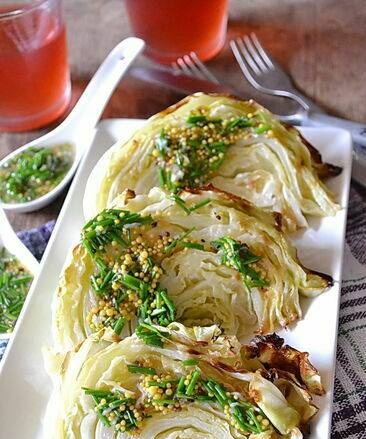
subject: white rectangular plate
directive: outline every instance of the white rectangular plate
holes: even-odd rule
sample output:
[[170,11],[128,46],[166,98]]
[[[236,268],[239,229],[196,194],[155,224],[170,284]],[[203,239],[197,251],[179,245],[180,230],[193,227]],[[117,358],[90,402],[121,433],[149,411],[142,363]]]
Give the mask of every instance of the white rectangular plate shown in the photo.
[[[117,119],[101,122],[90,150],[81,163],[63,207],[41,265],[41,269],[38,279],[33,283],[4,359],[0,376],[0,439],[42,439],[42,421],[51,390],[51,382],[44,369],[41,348],[52,344],[51,327],[51,303],[65,259],[71,245],[77,242],[83,222],[82,201],[86,181],[93,167],[104,152],[117,140],[128,137],[144,122],[140,120]],[[299,349],[310,352],[312,361],[320,370],[327,392],[325,396],[315,400],[321,410],[311,426],[311,439],[327,439],[330,435],[330,428],[333,393],[333,382],[337,337],[337,328],[344,241],[351,167],[352,144],[348,132],[334,128],[304,128],[300,131],[322,154],[324,160],[342,167],[344,172],[329,182],[329,186],[336,194],[342,208],[335,217],[311,221],[311,228],[295,237],[301,259],[308,267],[330,274],[335,280],[334,286],[323,295],[303,303],[305,311],[303,320],[289,330],[280,332],[285,338],[287,343]]]

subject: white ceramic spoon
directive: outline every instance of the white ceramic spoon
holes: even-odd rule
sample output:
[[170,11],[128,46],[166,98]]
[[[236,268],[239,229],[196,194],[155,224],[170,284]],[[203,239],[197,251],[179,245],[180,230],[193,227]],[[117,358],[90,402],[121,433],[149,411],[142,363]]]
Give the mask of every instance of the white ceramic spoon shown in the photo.
[[[38,273],[39,267],[39,263],[32,254],[19,239],[9,223],[4,211],[0,206],[0,249],[4,248],[10,253],[15,256],[24,267],[35,277]],[[0,339],[9,338],[11,333],[4,334],[0,333]]]
[[110,52],[93,77],[69,116],[55,129],[43,136],[19,148],[0,161],[0,166],[29,147],[50,147],[65,143],[71,143],[74,147],[74,162],[70,169],[60,183],[48,193],[32,201],[21,203],[0,203],[4,209],[20,212],[29,212],[37,210],[52,202],[68,184],[73,176],[82,157],[91,144],[96,132],[95,127],[110,97],[124,73],[136,57],[142,50],[145,44],[142,39],[131,37],[122,41]]

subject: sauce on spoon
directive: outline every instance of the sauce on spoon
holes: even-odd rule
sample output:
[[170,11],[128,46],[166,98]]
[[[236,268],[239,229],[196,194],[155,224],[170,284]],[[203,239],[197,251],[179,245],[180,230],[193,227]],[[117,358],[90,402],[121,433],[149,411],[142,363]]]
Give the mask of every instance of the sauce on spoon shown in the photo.
[[37,199],[52,190],[62,180],[73,164],[74,158],[74,147],[68,143],[47,147],[37,148],[31,147],[13,157],[0,167],[0,201],[7,203],[22,203]]

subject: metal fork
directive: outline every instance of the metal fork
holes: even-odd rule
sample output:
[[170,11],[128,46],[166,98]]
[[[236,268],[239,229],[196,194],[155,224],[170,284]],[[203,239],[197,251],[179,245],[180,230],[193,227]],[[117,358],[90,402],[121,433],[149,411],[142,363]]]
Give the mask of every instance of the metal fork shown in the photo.
[[275,61],[266,53],[255,34],[251,33],[249,36],[239,37],[235,40],[230,40],[230,46],[235,57],[245,77],[252,86],[261,92],[272,95],[286,97],[295,100],[305,111],[309,111],[309,105],[306,98],[299,93],[295,94],[292,90],[294,90],[293,84],[288,76]]
[[350,132],[354,141],[363,146],[366,146],[366,126],[362,124],[327,115],[323,110],[308,98],[300,93],[295,87],[289,77],[272,57],[265,50],[254,33],[249,35],[240,37],[230,41],[230,46],[235,57],[245,77],[252,86],[261,92],[272,95],[286,97],[294,100],[300,105],[301,110],[292,116],[299,124],[304,125],[313,126],[330,125],[343,128]]
[[[185,75],[204,80],[207,80],[223,87],[225,87],[220,82],[213,74],[198,57],[194,51],[189,54],[187,54],[179,58],[174,62],[171,65],[173,69],[174,73],[178,74],[182,73]],[[298,112],[294,114],[286,115],[276,115],[281,121],[286,122],[293,124],[297,124],[299,119]],[[237,90],[233,90],[227,89],[228,92],[237,95]]]
[[199,79],[208,80],[216,84],[220,84],[218,80],[202,62],[198,57],[196,53],[193,51],[177,59],[172,65],[173,70],[178,73],[182,72],[187,75],[199,78]]

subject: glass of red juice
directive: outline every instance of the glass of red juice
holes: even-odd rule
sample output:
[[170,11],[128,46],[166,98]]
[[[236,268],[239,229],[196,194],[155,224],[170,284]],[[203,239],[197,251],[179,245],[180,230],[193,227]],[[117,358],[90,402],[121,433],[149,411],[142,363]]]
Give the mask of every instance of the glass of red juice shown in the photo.
[[169,64],[178,58],[193,51],[197,53],[198,57],[204,61],[214,57],[221,49],[225,41],[228,10],[228,0],[125,0],[126,7],[135,35],[145,40],[146,44],[145,54],[156,61],[165,64]]
[[67,52],[65,27],[61,9],[61,0],[0,0],[0,131],[22,131],[34,129],[48,124],[60,117],[68,108],[71,95],[70,79]]

